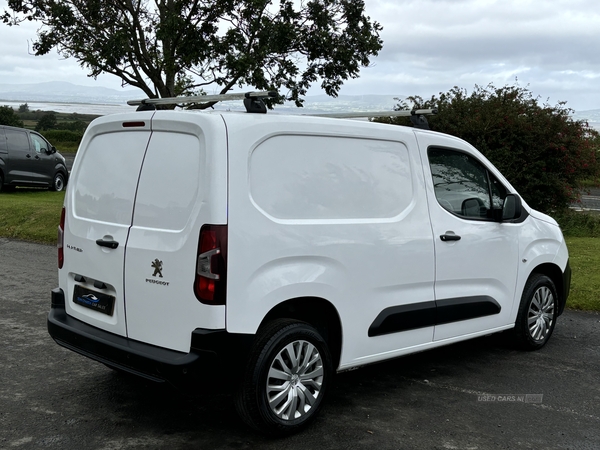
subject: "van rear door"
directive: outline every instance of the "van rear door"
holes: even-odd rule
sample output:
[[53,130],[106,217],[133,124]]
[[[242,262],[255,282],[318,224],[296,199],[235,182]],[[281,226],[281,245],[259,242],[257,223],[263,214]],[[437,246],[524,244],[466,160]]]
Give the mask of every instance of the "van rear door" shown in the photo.
[[152,133],[141,172],[125,259],[125,289],[128,338],[178,351],[189,352],[192,331],[197,328],[212,329],[225,329],[225,305],[204,305],[195,297],[194,287],[200,230],[203,224],[227,224],[227,142],[225,125],[220,115],[207,113],[157,111],[152,120]]
[[64,240],[64,266],[59,272],[60,285],[65,293],[68,314],[87,323],[107,331],[123,336],[127,336],[123,272],[127,238],[132,221],[134,202],[141,166],[151,133],[151,111],[132,114],[111,116],[98,119],[90,126],[81,144],[73,169],[73,179],[65,199],[66,221]]

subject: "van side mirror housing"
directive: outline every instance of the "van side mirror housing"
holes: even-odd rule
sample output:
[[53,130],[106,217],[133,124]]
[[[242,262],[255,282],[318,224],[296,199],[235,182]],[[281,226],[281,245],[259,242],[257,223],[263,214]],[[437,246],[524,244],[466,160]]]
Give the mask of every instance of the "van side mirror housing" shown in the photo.
[[506,198],[505,198],[502,210],[502,221],[507,221],[516,219],[520,217],[522,213],[522,202],[520,197],[516,194],[507,194]]
[[52,145],[51,144],[49,149],[45,149],[46,154],[50,155],[56,153],[56,147]]

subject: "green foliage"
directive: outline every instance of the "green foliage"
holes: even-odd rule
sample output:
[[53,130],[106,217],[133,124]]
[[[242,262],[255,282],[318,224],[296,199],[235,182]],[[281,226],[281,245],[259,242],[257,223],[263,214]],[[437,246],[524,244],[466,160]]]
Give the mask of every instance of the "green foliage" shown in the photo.
[[[419,97],[407,98],[418,108],[438,108],[438,115],[427,117],[431,129],[460,137],[481,151],[506,177],[533,208],[546,212],[561,210],[578,199],[582,181],[588,178],[597,178],[600,170],[597,154],[600,147],[599,133],[583,121],[574,121],[570,116],[571,111],[561,102],[554,106],[539,103],[526,88],[515,86],[496,87],[489,85],[484,88],[477,85],[470,96],[466,90],[457,87],[426,100]],[[410,121],[405,118],[379,119],[379,121],[408,125]],[[406,109],[406,103],[401,103],[398,109]]]
[[13,108],[9,106],[0,106],[0,125],[3,125],[19,127],[23,127],[23,123],[18,116]]
[[589,237],[600,238],[600,215],[594,214],[587,214],[582,212],[578,212],[570,210],[565,210],[553,215],[559,224],[565,236],[576,237]]
[[27,103],[25,103],[20,105],[18,110],[20,114],[21,113],[29,112],[29,107]]
[[36,131],[40,131],[56,129],[57,125],[57,121],[56,114],[52,111],[44,114],[39,120],[35,128]]
[[75,58],[95,76],[105,72],[120,77],[124,83],[141,89],[150,97],[171,97],[179,93],[210,88],[224,94],[236,86],[252,86],[257,89],[287,89],[286,98],[300,104],[310,85],[320,80],[321,86],[328,95],[336,96],[345,80],[358,77],[360,68],[369,65],[371,57],[383,47],[379,34],[382,27],[365,14],[364,0],[310,0],[303,2],[291,0],[179,0],[120,2],[65,0],[9,0],[7,10],[1,17],[5,24],[14,25],[26,20],[36,20],[43,24],[33,44],[35,55],[45,55],[55,48],[62,56]]
[[66,142],[75,143],[79,144],[83,136],[83,132],[72,131],[68,130],[60,129],[55,130],[48,130],[43,133],[44,137],[52,143],[59,142]]

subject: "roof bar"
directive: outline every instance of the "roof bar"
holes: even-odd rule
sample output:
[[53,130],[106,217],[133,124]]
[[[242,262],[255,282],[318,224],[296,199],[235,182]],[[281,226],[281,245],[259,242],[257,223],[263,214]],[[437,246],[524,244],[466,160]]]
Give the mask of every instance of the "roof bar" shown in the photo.
[[412,116],[429,115],[435,115],[439,111],[436,109],[420,109],[418,110],[410,110],[388,111],[365,111],[359,112],[337,113],[306,114],[302,114],[304,115],[318,117],[343,118],[359,118],[382,117]]
[[150,104],[155,105],[186,104],[184,103],[223,101],[240,100],[253,98],[257,99],[271,97],[277,97],[278,93],[275,91],[254,91],[254,92],[211,95],[184,96],[164,98],[151,98],[136,100],[130,100],[126,103],[131,106],[146,105]]

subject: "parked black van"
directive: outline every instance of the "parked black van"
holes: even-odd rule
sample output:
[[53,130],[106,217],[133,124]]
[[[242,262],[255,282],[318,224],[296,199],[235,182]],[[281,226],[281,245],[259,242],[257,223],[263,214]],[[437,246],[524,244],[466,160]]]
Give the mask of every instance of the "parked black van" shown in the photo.
[[19,186],[46,187],[55,191],[63,191],[68,179],[68,172],[64,158],[42,135],[30,130],[8,126],[0,126],[0,190],[7,187]]

